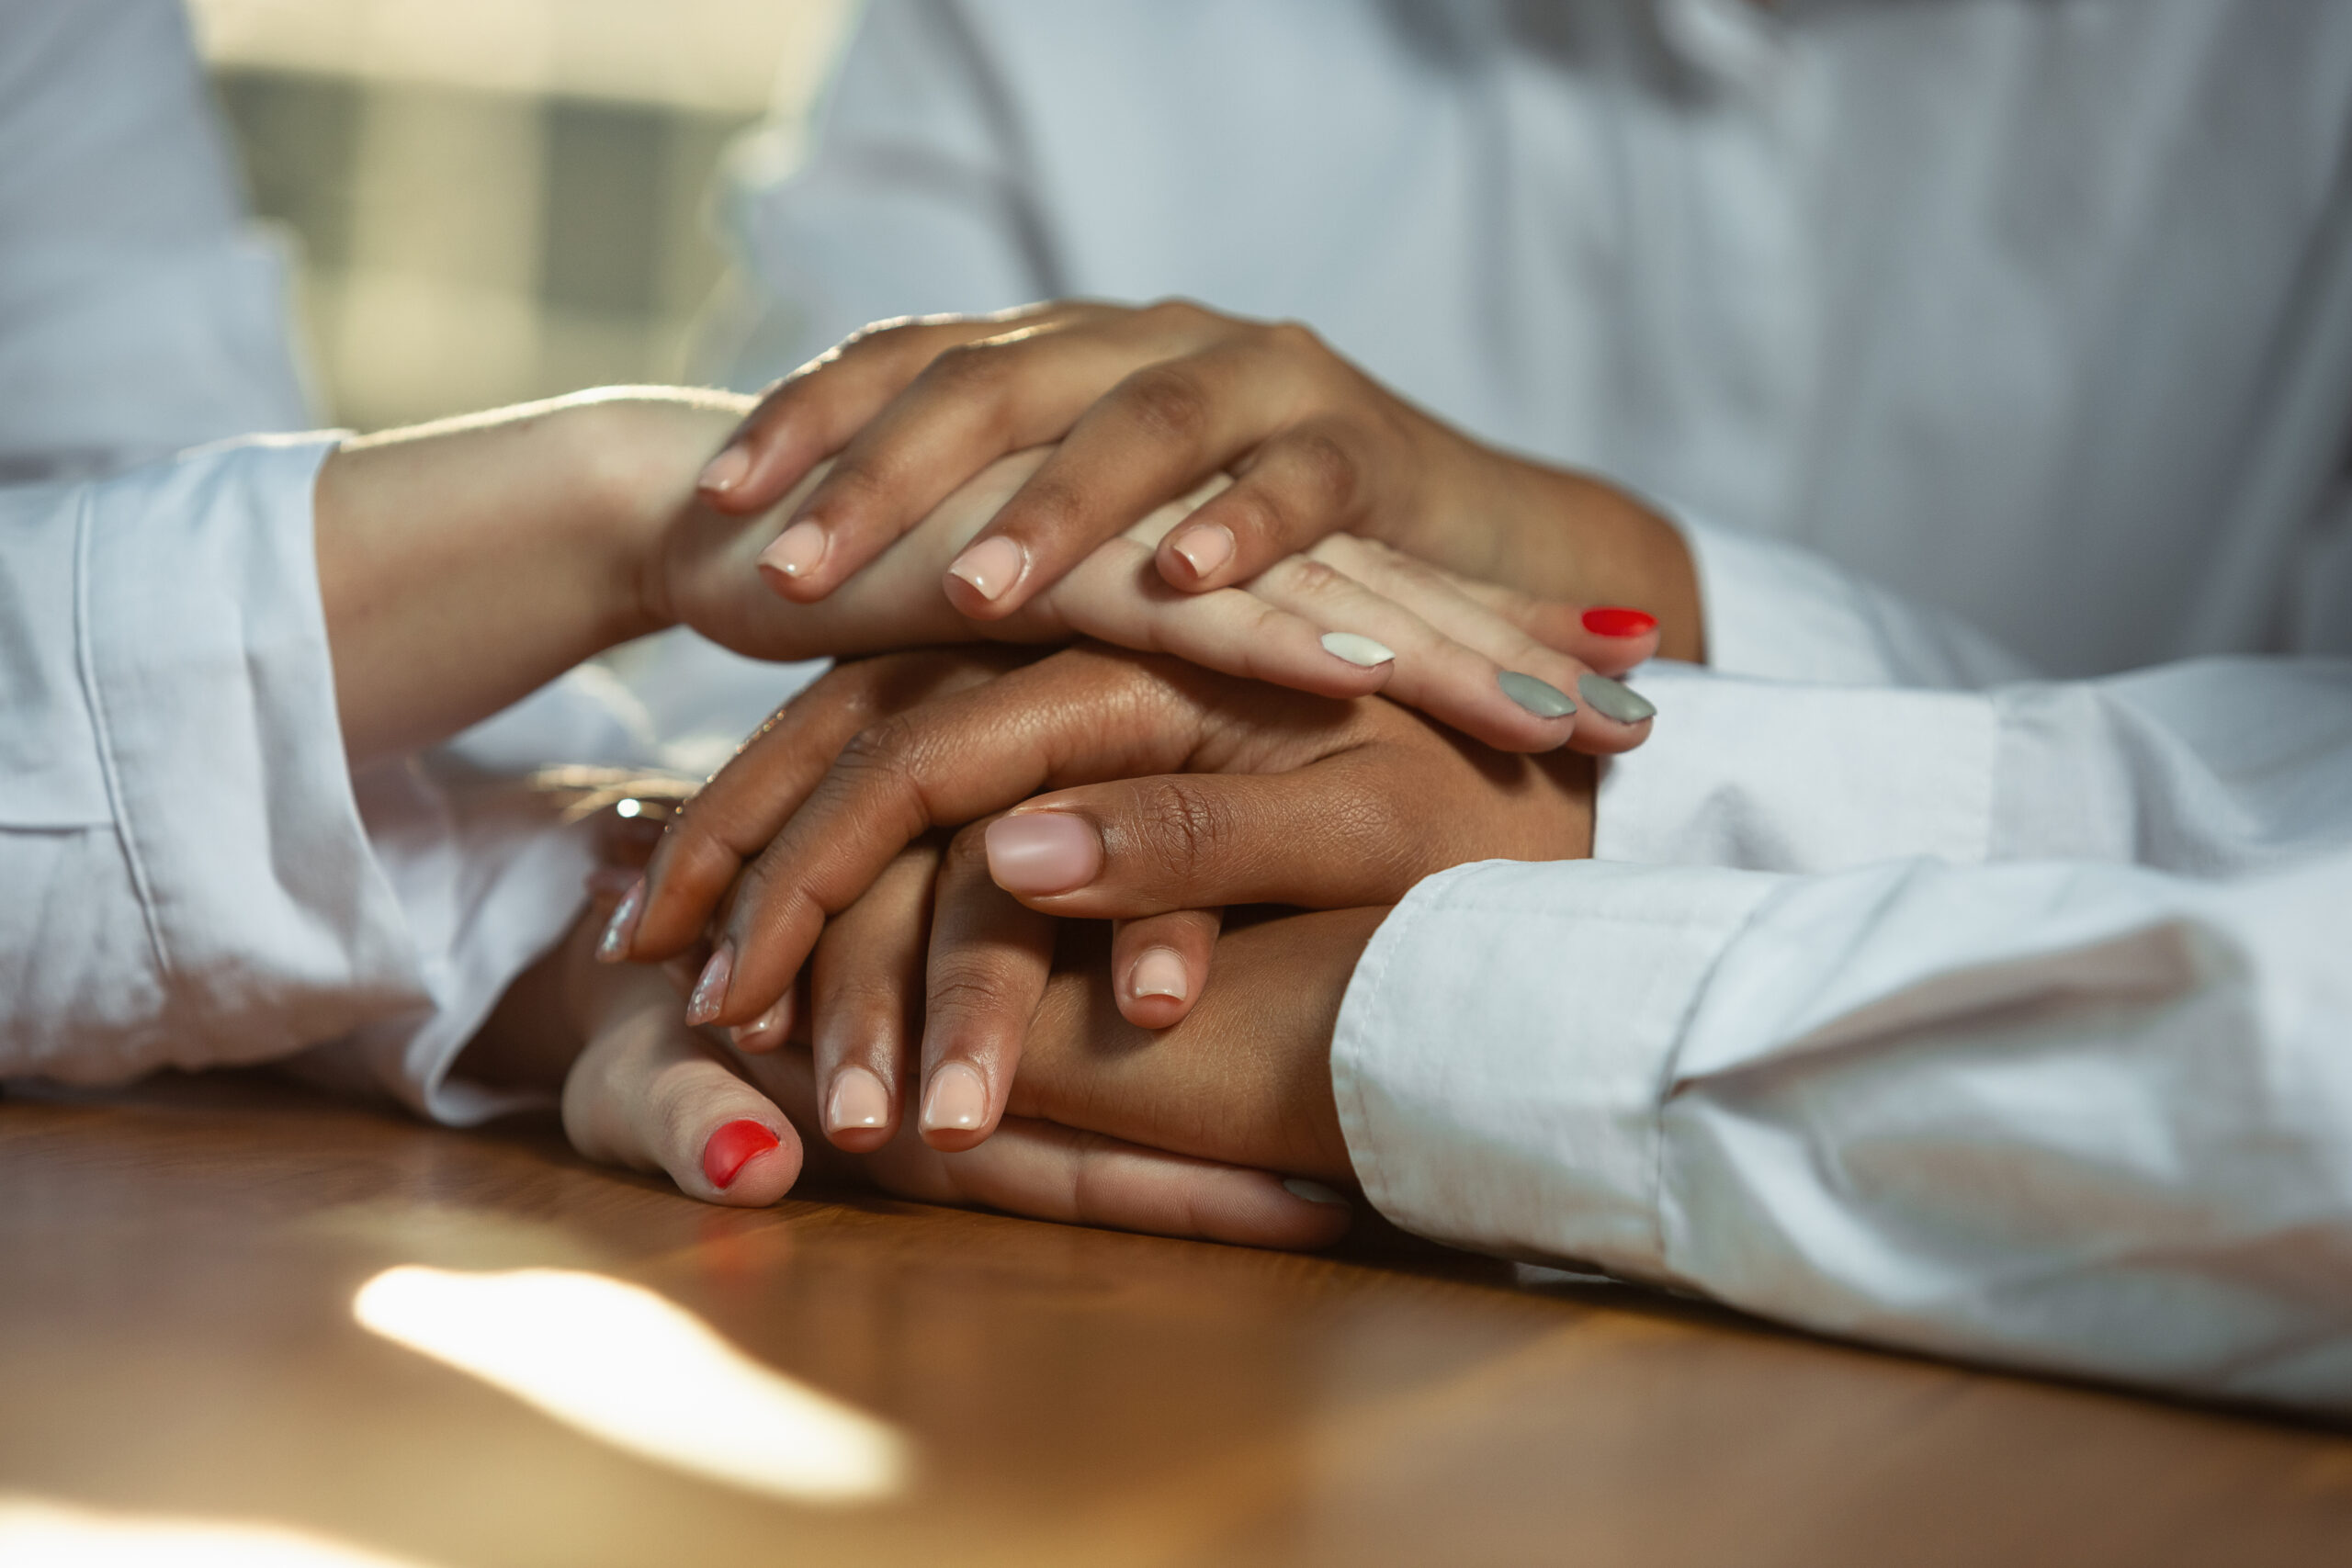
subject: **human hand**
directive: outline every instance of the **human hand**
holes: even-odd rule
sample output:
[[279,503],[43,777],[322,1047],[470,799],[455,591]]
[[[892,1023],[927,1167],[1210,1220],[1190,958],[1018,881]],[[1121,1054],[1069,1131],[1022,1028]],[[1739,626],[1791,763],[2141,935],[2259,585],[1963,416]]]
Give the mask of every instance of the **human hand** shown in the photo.
[[688,1196],[731,1206],[765,1206],[786,1195],[806,1169],[870,1182],[897,1196],[932,1202],[994,1207],[1034,1217],[1264,1247],[1311,1247],[1330,1244],[1348,1227],[1347,1209],[1286,1190],[1277,1176],[1154,1149],[1032,1118],[1012,1118],[984,1148],[944,1154],[904,1134],[861,1156],[802,1144],[796,1128],[814,1124],[815,1085],[810,1058],[798,1049],[750,1057],[679,1021],[672,991],[656,970],[637,966],[589,975],[572,964],[587,1041],[562,1076],[562,1116],[568,1137],[583,1157],[666,1175]]
[[[1044,988],[1057,916],[1114,917],[1117,1007],[1140,1027],[1163,1027],[1182,1017],[1204,988],[1218,907],[1242,902],[1339,907],[1392,902],[1427,874],[1474,859],[1566,859],[1589,853],[1591,766],[1567,753],[1532,759],[1486,751],[1381,700],[1335,703],[1222,678],[1172,660],[1084,646],[1012,671],[979,669],[959,655],[911,655],[841,669],[801,694],[697,796],[606,934],[610,957],[665,958],[693,948],[725,897],[690,1018],[752,1026],[781,999],[813,951],[816,1056],[830,1136],[845,1147],[869,1147],[898,1124],[908,1018],[922,1018],[922,1135],[940,1148],[970,1147],[997,1122],[1026,1024]],[[1012,808],[1012,815],[955,833],[934,885],[909,847],[933,830]],[[833,998],[855,998],[837,1024]]]
[[[1373,542],[1334,534],[1232,588],[1193,593],[1172,592],[1151,572],[1152,546],[1227,481],[1219,475],[1193,493],[1158,508],[1008,616],[977,621],[957,613],[933,587],[941,567],[1053,457],[1042,450],[1001,458],[964,483],[842,590],[810,604],[783,601],[752,588],[754,560],[767,531],[688,502],[668,525],[662,595],[668,614],[739,652],[774,660],[854,654],[979,637],[1018,642],[1057,642],[1085,635],[1134,649],[1169,652],[1207,668],[1337,698],[1379,692],[1505,750],[1621,751],[1645,739],[1648,706],[1610,680],[1656,649],[1655,628],[1646,624],[1594,632],[1572,607],[1455,577]],[[825,482],[821,464],[777,510]]]
[[[1166,584],[1186,592],[1237,584],[1335,531],[1372,537],[1475,580],[1521,584],[1546,597],[1585,604],[1645,604],[1657,612],[1669,657],[1702,658],[1696,573],[1675,529],[1633,497],[1597,479],[1507,456],[1464,436],[1390,393],[1297,324],[1243,321],[1179,300],[1141,308],[1065,300],[989,317],[923,319],[873,327],[773,388],[702,477],[703,495],[714,507],[741,515],[776,504],[826,457],[840,454],[829,476],[799,497],[763,555],[786,596],[811,604],[837,591],[965,480],[1007,452],[1059,441],[1059,448],[945,570],[944,589],[957,609],[979,621],[1011,615],[1138,518],[1222,471],[1237,480],[1158,543],[1154,566]],[[1640,623],[1613,611],[1600,613],[1594,630]]]

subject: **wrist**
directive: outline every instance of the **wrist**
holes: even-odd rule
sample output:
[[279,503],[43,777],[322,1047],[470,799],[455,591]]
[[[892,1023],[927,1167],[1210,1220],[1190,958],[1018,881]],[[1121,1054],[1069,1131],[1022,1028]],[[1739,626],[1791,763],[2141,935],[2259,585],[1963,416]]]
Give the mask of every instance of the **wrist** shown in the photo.
[[586,398],[561,410],[568,470],[576,491],[571,499],[586,540],[596,559],[607,647],[673,626],[683,618],[671,579],[673,536],[695,502],[695,479],[702,467],[737,425],[750,400],[721,393],[630,390]]

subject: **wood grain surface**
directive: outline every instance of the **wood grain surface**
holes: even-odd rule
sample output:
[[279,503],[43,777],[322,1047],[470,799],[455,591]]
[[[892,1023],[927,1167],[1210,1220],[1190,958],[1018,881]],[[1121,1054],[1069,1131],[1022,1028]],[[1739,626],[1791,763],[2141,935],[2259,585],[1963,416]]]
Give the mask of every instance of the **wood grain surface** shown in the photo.
[[[1301,1258],[1065,1227],[834,1192],[754,1213],[713,1209],[572,1157],[551,1129],[454,1134],[234,1073],[106,1096],[16,1092],[0,1100],[0,1494],[122,1514],[277,1522],[427,1564],[911,1563],[2251,1564],[2352,1562],[2352,1440],[2341,1432],[1833,1346],[1648,1293],[1459,1256],[1376,1232],[1328,1257]],[[356,1324],[353,1293],[383,1269],[408,1262],[473,1271],[555,1265],[644,1285],[701,1317],[753,1358],[896,1427],[915,1458],[901,1495],[854,1506],[787,1504],[639,1459]]]

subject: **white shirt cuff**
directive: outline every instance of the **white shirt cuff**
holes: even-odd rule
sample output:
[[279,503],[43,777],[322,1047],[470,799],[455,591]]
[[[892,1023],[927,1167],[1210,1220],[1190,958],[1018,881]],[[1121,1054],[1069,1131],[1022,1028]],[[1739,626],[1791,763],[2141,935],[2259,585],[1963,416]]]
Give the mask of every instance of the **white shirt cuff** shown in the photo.
[[[1585,1260],[1630,1278],[1666,1280],[1657,1199],[1660,1109],[1687,1015],[1718,956],[1776,883],[1771,877],[1722,868],[1651,869],[1588,863],[1485,863],[1457,867],[1421,882],[1375,933],[1349,987],[1334,1034],[1334,1090],[1352,1163],[1371,1201],[1396,1224],[1423,1235],[1510,1256]],[[1477,1020],[1479,1039],[1462,1040],[1464,1020]]]

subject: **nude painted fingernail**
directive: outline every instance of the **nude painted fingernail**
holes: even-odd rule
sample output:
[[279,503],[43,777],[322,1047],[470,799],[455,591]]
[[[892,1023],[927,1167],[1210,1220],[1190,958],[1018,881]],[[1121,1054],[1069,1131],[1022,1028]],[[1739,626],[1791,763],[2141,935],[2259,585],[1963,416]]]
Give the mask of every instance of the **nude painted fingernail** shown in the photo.
[[1629,687],[1611,678],[1589,672],[1583,675],[1578,682],[1578,694],[1589,705],[1607,717],[1626,724],[1637,723],[1655,716],[1657,710],[1654,705]]
[[1099,874],[1103,857],[1101,837],[1091,823],[1069,812],[1040,811],[1001,818],[987,828],[984,843],[991,877],[1000,886],[1017,895],[1038,896],[1059,894],[1086,886]]
[[715,494],[723,494],[739,486],[747,476],[752,466],[752,458],[748,450],[740,444],[730,444],[709,460],[699,475],[697,484],[699,490]]
[[1188,976],[1182,958],[1175,950],[1166,947],[1151,947],[1142,953],[1131,970],[1130,987],[1134,998],[1165,997],[1182,1001],[1188,994]]
[[701,1025],[714,1021],[722,1009],[731,976],[732,961],[731,944],[722,943],[712,954],[703,969],[689,997],[684,1021],[690,1025]]
[[948,1062],[933,1071],[922,1111],[922,1130],[976,1130],[983,1123],[987,1108],[986,1084],[975,1068],[959,1062]]
[[1508,697],[1525,710],[1542,718],[1550,719],[1572,716],[1577,710],[1577,705],[1566,694],[1549,683],[1530,674],[1513,671],[1503,671],[1498,676],[1498,686]]
[[1231,559],[1237,548],[1232,533],[1221,525],[1197,525],[1182,530],[1171,542],[1170,549],[1185,561],[1198,578],[1205,578]]
[[794,580],[814,573],[827,553],[828,539],[824,530],[813,522],[799,522],[788,527],[763,549],[758,558],[758,564]]
[[730,1032],[730,1038],[739,1046],[756,1050],[771,1048],[782,1043],[780,1037],[789,1029],[793,1002],[792,993],[788,992],[751,1023],[734,1027]]
[[848,1066],[837,1072],[827,1106],[826,1120],[829,1132],[884,1127],[888,1118],[888,1094],[877,1076],[861,1066]]
[[1396,656],[1393,650],[1372,637],[1349,632],[1330,632],[1323,635],[1319,640],[1325,649],[1340,660],[1362,668],[1372,668],[1393,661]]
[[1021,576],[1026,558],[1021,545],[1009,538],[999,536],[980,541],[966,550],[948,568],[949,574],[963,581],[985,599],[993,602],[1010,589]]
[[628,959],[641,915],[645,892],[645,879],[640,876],[631,886],[616,908],[598,943],[595,956],[600,963],[616,964]]
[[1303,1178],[1286,1178],[1282,1184],[1284,1189],[1299,1198],[1317,1203],[1347,1206],[1347,1201],[1341,1194],[1320,1183]]
[[754,1121],[743,1119],[723,1124],[707,1140],[703,1157],[703,1172],[714,1187],[724,1190],[730,1186],[745,1164],[760,1154],[779,1146],[780,1139],[772,1130]]

